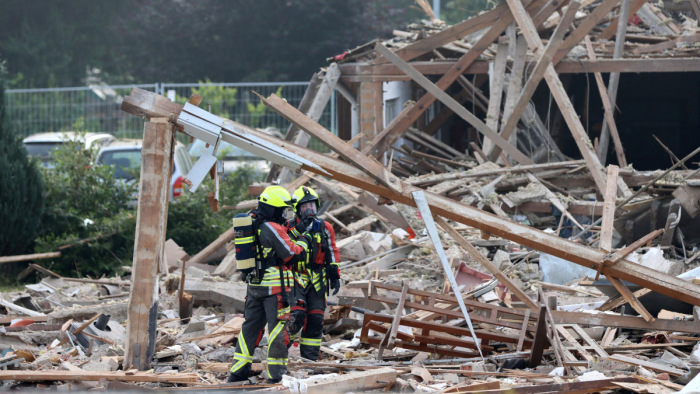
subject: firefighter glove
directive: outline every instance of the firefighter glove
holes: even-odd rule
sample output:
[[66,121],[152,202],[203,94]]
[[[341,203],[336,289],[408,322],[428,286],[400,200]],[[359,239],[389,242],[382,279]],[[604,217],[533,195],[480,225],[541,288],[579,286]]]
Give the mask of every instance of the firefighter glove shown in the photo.
[[307,231],[307,230],[314,220],[314,218],[310,216],[307,216],[302,219],[296,224],[295,229],[299,234],[301,234]]

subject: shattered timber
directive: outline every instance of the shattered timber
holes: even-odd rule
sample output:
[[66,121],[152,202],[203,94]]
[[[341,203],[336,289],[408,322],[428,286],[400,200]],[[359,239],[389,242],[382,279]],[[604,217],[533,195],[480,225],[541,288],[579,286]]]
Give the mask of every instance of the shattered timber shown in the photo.
[[[642,0],[563,1],[505,0],[492,9],[451,27],[435,19],[414,25],[385,41],[374,41],[329,59],[331,65],[315,74],[298,109],[273,94],[260,100],[291,123],[284,141],[199,108],[202,98],[194,95],[185,106],[138,88],[122,101],[122,110],[145,119],[138,216],[131,278],[76,279],[63,277],[35,263],[27,266],[45,276],[41,282],[2,297],[2,349],[0,378],[6,387],[55,384],[64,389],[144,389],[185,387],[195,389],[248,389],[295,392],[399,391],[472,392],[700,392],[700,217],[697,212],[700,199],[698,97],[688,98],[695,120],[680,127],[676,120],[648,125],[632,120],[635,109],[620,81],[631,72],[662,78],[671,73],[700,73],[700,3],[696,0],[653,3]],[[275,163],[266,181],[279,183],[291,190],[308,183],[321,192],[321,200],[334,202],[322,214],[339,235],[344,285],[327,310],[321,360],[305,360],[292,346],[288,374],[280,385],[223,385],[242,323],[245,289],[236,271],[232,229],[191,258],[165,235],[174,134],[182,132],[211,146],[186,177],[193,193],[208,175],[215,179],[208,197],[213,210],[220,209],[216,149],[223,140]],[[657,127],[666,170],[638,171],[635,167],[649,164],[636,151],[650,127]],[[342,95],[338,136],[316,123],[334,90]],[[56,254],[0,257],[0,262],[50,259]],[[333,152],[325,155],[305,147],[315,137]],[[574,82],[583,75],[592,85],[582,100]],[[685,141],[669,147],[662,143],[664,130]],[[255,353],[253,371],[265,370],[265,352]],[[238,209],[255,205],[240,201]]]

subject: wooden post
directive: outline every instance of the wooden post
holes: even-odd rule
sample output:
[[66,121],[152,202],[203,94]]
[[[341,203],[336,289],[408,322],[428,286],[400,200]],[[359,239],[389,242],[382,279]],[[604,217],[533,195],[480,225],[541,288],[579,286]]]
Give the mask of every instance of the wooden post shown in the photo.
[[537,322],[537,326],[531,351],[528,367],[534,368],[541,364],[543,354],[544,350],[548,343],[546,332],[546,306],[540,306],[540,308]]
[[167,216],[172,156],[174,144],[174,127],[163,118],[155,118],[145,123],[142,150],[139,196],[130,297],[128,308],[127,333],[124,362],[125,369],[133,367],[139,370],[146,370],[150,368],[150,361],[154,353],[155,345],[156,323],[158,299],[158,281],[157,277],[159,265],[164,258],[165,235],[167,224]]
[[606,183],[606,191],[604,197],[604,204],[603,217],[601,228],[600,243],[599,245],[600,249],[608,253],[612,251],[613,226],[615,217],[615,196],[618,173],[619,173],[619,167],[612,165],[608,166],[608,171]]
[[361,82],[359,89],[359,123],[360,127],[359,132],[364,135],[364,139],[359,140],[362,148],[368,141],[372,141],[376,135],[383,129],[383,103],[382,82]]

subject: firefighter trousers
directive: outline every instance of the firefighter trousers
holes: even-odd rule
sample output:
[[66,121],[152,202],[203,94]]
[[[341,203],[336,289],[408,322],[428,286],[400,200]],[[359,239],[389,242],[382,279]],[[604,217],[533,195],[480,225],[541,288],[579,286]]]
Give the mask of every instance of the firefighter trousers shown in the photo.
[[286,372],[288,352],[289,334],[286,326],[289,319],[289,305],[285,303],[287,295],[283,293],[272,295],[267,295],[268,289],[263,287],[259,288],[249,285],[247,291],[244,315],[245,319],[238,337],[236,348],[233,359],[233,364],[230,370],[229,381],[238,381],[247,379],[250,375],[253,359],[254,350],[261,340],[266,322],[268,327],[268,340],[267,363],[268,367],[266,375],[267,379],[278,382]]
[[319,356],[323,331],[324,312],[326,307],[326,298],[324,293],[316,291],[311,283],[305,289],[296,282],[295,287],[290,296],[291,313],[289,327],[289,331],[292,341],[301,330],[301,334],[299,340],[301,357],[314,361],[319,360]]

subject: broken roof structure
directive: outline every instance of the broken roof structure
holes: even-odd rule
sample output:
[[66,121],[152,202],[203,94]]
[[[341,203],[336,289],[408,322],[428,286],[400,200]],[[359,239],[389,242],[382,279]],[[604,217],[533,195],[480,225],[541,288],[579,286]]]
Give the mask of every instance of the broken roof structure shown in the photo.
[[[630,160],[629,123],[630,95],[621,88],[624,73],[687,73],[687,81],[697,81],[700,64],[697,41],[698,0],[654,4],[637,0],[567,1],[510,0],[452,27],[435,20],[394,32],[394,39],[369,43],[330,59],[334,63],[314,76],[299,109],[277,96],[261,97],[263,103],[291,122],[284,141],[197,108],[202,98],[193,96],[184,107],[156,94],[137,89],[121,104],[124,111],[147,118],[134,260],[129,297],[125,338],[111,342],[123,344],[122,368],[148,369],[154,357],[162,368],[168,358],[187,365],[187,373],[155,374],[109,372],[101,375],[73,369],[69,377],[50,370],[51,358],[35,368],[45,371],[0,371],[0,379],[17,381],[110,380],[215,386],[211,373],[226,372],[227,362],[201,361],[235,339],[241,316],[202,325],[196,334],[181,326],[180,319],[190,319],[193,297],[241,313],[243,283],[184,277],[207,268],[199,263],[233,239],[230,230],[186,263],[183,256],[176,266],[167,261],[164,232],[168,201],[165,182],[173,134],[179,131],[204,140],[216,149],[222,139],[259,153],[279,165],[267,177],[292,189],[310,182],[338,205],[322,213],[337,229],[346,282],[328,319],[328,334],[357,329],[352,336],[325,341],[322,351],[333,363],[294,359],[289,369],[313,371],[285,380],[286,387],[345,391],[397,387],[401,390],[456,392],[525,392],[632,390],[698,390],[700,277],[697,258],[700,254],[700,178],[691,161],[699,153],[700,96],[688,94],[689,103],[679,109],[687,120],[655,124],[662,140],[667,130],[684,143],[663,147],[673,164],[666,170],[641,172],[634,169],[639,159]],[[187,178],[195,189],[207,175],[214,178],[214,190],[209,192],[211,207],[219,209],[215,152],[201,159]],[[342,94],[338,136],[316,123],[333,90]],[[179,288],[180,315],[159,319],[159,288]],[[62,329],[66,337],[50,348],[78,349],[71,340],[99,319],[81,317],[82,324]],[[230,253],[211,275],[235,278],[235,259]],[[589,76],[595,86],[581,94],[572,75]],[[333,151],[327,156],[305,147],[313,137]],[[204,354],[181,345],[189,341],[212,348]],[[33,312],[8,301],[4,307],[25,315]],[[594,142],[589,124],[599,117]],[[318,376],[329,369],[343,373],[339,376]],[[180,278],[161,276],[179,268]],[[648,106],[636,110],[644,121]]]

